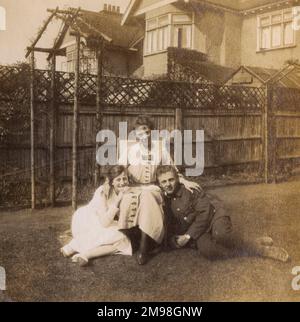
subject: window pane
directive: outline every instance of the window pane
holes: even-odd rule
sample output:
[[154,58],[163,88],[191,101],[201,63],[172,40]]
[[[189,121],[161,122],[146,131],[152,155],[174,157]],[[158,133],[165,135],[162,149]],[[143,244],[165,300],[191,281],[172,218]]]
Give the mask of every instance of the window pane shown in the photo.
[[163,27],[165,28],[160,28],[158,31],[158,50],[165,50],[169,46],[168,35],[168,27]]
[[151,52],[153,52],[157,51],[157,30],[153,30],[155,31],[152,31],[152,37],[151,48]]
[[191,29],[192,30],[191,26],[185,26],[184,29],[185,32],[184,33],[185,38],[184,43],[184,48],[191,48],[192,39],[191,35],[192,33]]
[[264,28],[262,28],[261,31],[261,49],[266,49],[270,48],[270,28],[268,27]]
[[294,32],[292,26],[292,22],[288,23],[287,22],[284,26],[284,45],[289,45],[294,43]]
[[173,15],[173,22],[179,23],[181,22],[185,23],[183,22],[191,22],[192,20],[193,19],[189,16],[187,15],[183,15],[175,14],[177,15]]
[[163,45],[164,39],[163,28],[160,28],[158,31],[158,50],[163,50]]
[[67,64],[67,71],[71,73],[75,71],[75,62],[73,61],[69,61]]
[[164,26],[169,24],[169,16],[167,15],[165,16],[159,17],[158,20],[158,25],[159,27]]
[[262,17],[264,18],[260,18],[260,24],[261,26],[265,26],[270,24],[270,17]]
[[192,33],[192,29],[190,25],[183,25],[181,26],[176,26],[174,30],[174,46],[180,48],[191,48]]
[[148,32],[147,33],[147,46],[146,51],[149,53],[151,53],[151,48],[153,33],[154,32],[150,31]]
[[163,30],[164,36],[164,41],[163,48],[164,50],[168,48],[169,46],[169,27],[165,27]]
[[179,27],[174,27],[174,38],[173,43],[174,47],[178,47],[178,43],[179,31]]
[[72,53],[68,53],[67,56],[67,61],[72,61],[72,56],[73,58]]
[[272,26],[272,47],[277,47],[281,45],[281,25],[274,25],[276,26]]
[[275,14],[277,15],[273,15],[272,18],[272,23],[278,23],[282,21],[282,14]]
[[284,12],[284,19],[285,21],[293,19],[292,18],[292,11],[291,10],[289,11]]
[[155,18],[156,19],[148,20],[147,23],[147,30],[149,30],[153,29],[157,27],[157,19]]

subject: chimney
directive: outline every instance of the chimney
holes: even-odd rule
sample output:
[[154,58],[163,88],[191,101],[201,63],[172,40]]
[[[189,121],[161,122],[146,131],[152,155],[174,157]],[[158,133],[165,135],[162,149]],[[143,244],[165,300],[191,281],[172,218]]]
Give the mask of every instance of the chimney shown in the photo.
[[113,5],[106,3],[104,3],[103,7],[103,11],[106,11],[107,12],[120,14],[120,6]]

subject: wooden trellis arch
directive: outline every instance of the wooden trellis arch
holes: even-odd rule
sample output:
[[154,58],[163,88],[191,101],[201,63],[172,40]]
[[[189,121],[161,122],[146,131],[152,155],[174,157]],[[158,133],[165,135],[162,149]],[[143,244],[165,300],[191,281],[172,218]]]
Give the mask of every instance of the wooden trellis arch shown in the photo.
[[[72,154],[72,206],[74,210],[77,208],[78,182],[78,173],[77,169],[78,161],[78,117],[80,105],[79,98],[80,49],[80,42],[81,38],[87,38],[90,36],[80,30],[78,23],[82,24],[90,30],[95,44],[97,67],[96,113],[97,125],[97,130],[101,129],[102,118],[101,111],[101,102],[100,93],[102,73],[102,55],[105,44],[113,41],[109,37],[97,30],[91,25],[81,18],[81,8],[75,9],[61,10],[57,7],[56,9],[47,9],[50,15],[44,23],[33,42],[27,49],[26,58],[30,57],[31,74],[30,89],[31,130],[31,206],[34,210],[36,206],[36,189],[35,144],[35,84],[34,80],[35,66],[35,52],[39,52],[48,54],[47,60],[50,61],[51,69],[51,88],[49,146],[50,166],[49,180],[50,201],[51,205],[55,206],[55,140],[56,118],[57,113],[56,108],[56,56],[66,56],[65,50],[60,49],[67,31],[70,29],[70,35],[75,37],[76,41],[75,70],[74,96],[73,117]],[[39,41],[54,18],[62,20],[64,24],[57,36],[55,40],[52,48],[46,48],[36,47]],[[96,165],[95,176],[95,182],[98,182],[99,174],[99,167]]]

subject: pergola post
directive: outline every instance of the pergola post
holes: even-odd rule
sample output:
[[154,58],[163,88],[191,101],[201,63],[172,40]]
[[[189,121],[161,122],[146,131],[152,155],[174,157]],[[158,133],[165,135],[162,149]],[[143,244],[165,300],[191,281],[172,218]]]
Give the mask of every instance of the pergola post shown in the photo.
[[31,208],[33,211],[36,207],[35,181],[35,175],[36,177],[35,170],[35,109],[34,84],[34,80],[35,60],[34,53],[32,50],[30,57],[30,115],[31,133],[31,137],[30,135],[31,141]]
[[[49,53],[48,60],[51,60],[51,85],[50,94],[51,98],[50,105],[49,121],[50,125],[49,144],[50,166],[49,173],[50,177],[49,184],[49,196],[52,207],[55,205],[55,167],[56,133],[57,118],[56,97],[56,56],[65,56],[65,49],[59,49],[69,28],[75,27],[77,29],[73,24],[74,21],[78,16],[81,9],[62,11],[58,7],[54,10],[49,10],[51,14],[43,25],[37,36],[30,46],[27,49],[26,58],[30,55],[31,68],[30,77],[30,99],[31,121],[31,203],[32,209],[35,209],[36,204],[35,189],[35,133],[34,114],[35,110],[34,85],[34,53],[36,52]],[[77,174],[78,134],[78,120],[79,98],[80,43],[80,33],[76,32],[76,42],[77,46],[76,55],[75,83],[74,96],[74,115],[72,161],[73,161],[72,176],[72,205],[75,210],[77,207]],[[55,41],[53,48],[47,48],[35,47],[54,18],[60,18],[66,23],[58,35]],[[66,18],[59,16],[59,12],[68,16]]]
[[[97,69],[97,77],[96,98],[96,132],[98,133],[102,128],[103,115],[102,114],[101,96],[102,76],[102,65],[103,59],[102,61],[103,53],[103,44],[102,40],[98,40],[100,41],[99,48],[98,46],[96,51]],[[95,169],[95,179],[94,184],[96,189],[97,188],[99,184],[100,172],[100,164],[99,166],[96,160]],[[99,143],[96,143],[96,154],[99,147]]]
[[56,120],[57,116],[56,109],[56,57],[55,52],[51,59],[51,92],[50,115],[50,131],[49,144],[50,172],[50,180],[49,184],[50,200],[51,206],[54,207],[55,205],[55,155],[56,133],[56,124],[57,124]]
[[73,132],[72,165],[72,204],[73,210],[77,210],[77,205],[78,199],[77,201],[78,189],[78,122],[79,100],[79,89],[80,83],[79,85],[80,69],[80,35],[76,35],[76,46],[75,69],[75,76],[74,93],[73,126]]
[[184,127],[183,126],[183,109],[181,108],[176,108],[175,113],[175,129],[176,129],[181,131]]
[[264,116],[264,164],[265,162],[264,169],[264,173],[265,183],[274,183],[276,180],[276,119],[274,113],[272,101],[273,101],[273,92],[274,90],[272,86],[268,84],[266,88],[266,100]]

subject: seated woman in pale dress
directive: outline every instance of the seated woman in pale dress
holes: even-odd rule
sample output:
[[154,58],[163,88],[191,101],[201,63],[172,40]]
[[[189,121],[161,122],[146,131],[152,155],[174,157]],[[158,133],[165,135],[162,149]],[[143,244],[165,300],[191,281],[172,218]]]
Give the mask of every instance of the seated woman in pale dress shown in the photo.
[[71,227],[73,238],[70,242],[60,250],[66,258],[72,256],[72,261],[77,262],[82,266],[87,265],[90,259],[111,254],[115,254],[132,255],[132,249],[130,240],[123,233],[119,231],[118,224],[116,220],[119,213],[119,207],[125,191],[128,187],[128,178],[126,169],[122,166],[112,166],[108,172],[106,183],[98,188],[95,193],[93,198],[89,204],[84,207],[78,209],[73,215]]
[[[128,171],[129,177],[132,183],[130,193],[125,193],[121,202],[119,224],[120,229],[129,236],[128,231],[135,227],[139,228],[141,232],[139,248],[137,255],[137,261],[141,266],[148,261],[149,245],[153,240],[157,244],[161,244],[164,236],[164,222],[162,206],[163,200],[160,189],[156,184],[156,169],[161,164],[168,164],[173,162],[171,157],[167,149],[159,149],[150,140],[151,132],[154,128],[152,121],[148,116],[140,116],[136,119],[135,126],[135,132],[137,140],[128,150],[125,156],[120,155],[120,164],[128,164]],[[188,190],[197,189],[201,189],[198,184],[187,180],[180,174],[180,181]],[[130,162],[134,158],[134,165]],[[135,203],[138,199],[139,206]],[[142,207],[143,212],[139,211]]]

